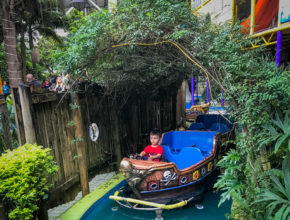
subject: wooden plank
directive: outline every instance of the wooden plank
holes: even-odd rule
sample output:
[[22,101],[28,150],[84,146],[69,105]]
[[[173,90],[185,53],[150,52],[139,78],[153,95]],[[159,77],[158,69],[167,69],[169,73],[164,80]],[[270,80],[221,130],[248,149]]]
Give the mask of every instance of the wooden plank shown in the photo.
[[40,103],[51,102],[59,100],[59,97],[57,93],[46,93],[42,94],[33,94],[31,95],[32,103],[35,104]]
[[59,167],[58,176],[58,180],[61,182],[65,180],[64,170],[63,165],[63,161],[61,149],[62,149],[59,138],[58,121],[57,113],[58,114],[56,107],[57,103],[53,101],[52,106],[52,114],[53,112],[52,121],[52,125],[54,137],[53,144],[55,150],[56,160]]
[[83,140],[84,136],[83,131],[82,114],[81,113],[80,102],[79,98],[77,94],[72,94],[72,99],[75,104],[79,106],[79,108],[76,108],[72,110],[73,116],[73,118],[76,124],[75,135],[75,137],[80,140],[76,142],[79,162],[79,166],[80,178],[82,193],[83,197],[89,193],[88,174],[87,164],[86,159],[86,146]]
[[64,121],[63,125],[64,137],[66,144],[65,143],[66,148],[67,160],[69,167],[69,178],[78,172],[74,169],[74,165],[72,153],[72,147],[70,139],[71,139],[70,135],[71,135],[68,130],[69,114],[69,110],[68,112],[69,106],[69,105],[66,100],[65,103],[65,105],[63,109],[63,117]]
[[13,102],[13,106],[15,117],[16,124],[17,128],[18,140],[20,146],[24,144],[25,142],[25,132],[24,128],[23,121],[22,113],[20,103],[18,90],[14,88],[12,88],[11,91]]
[[[46,136],[47,145],[51,150],[51,154],[54,158],[55,162],[57,160],[56,157],[55,146],[53,145],[54,141],[54,135],[53,128],[52,124],[53,122],[52,118],[54,114],[53,115],[52,103],[50,102],[42,106],[45,106],[44,111],[46,127],[47,134],[46,132],[47,138]],[[59,173],[58,173],[52,177],[51,178],[49,182],[53,184],[53,185],[58,183],[59,182],[60,182],[59,176],[60,177]]]
[[[68,144],[70,145],[71,151],[71,155],[73,163],[73,174],[78,173],[78,164],[77,153],[76,144],[71,141],[75,139],[75,126],[68,126],[67,124],[68,138]],[[72,113],[69,106],[69,102],[68,101],[66,107],[68,114],[68,122],[72,121],[73,120],[72,115]]]
[[33,122],[33,117],[31,109],[31,103],[30,101],[28,89],[24,86],[19,86],[18,88],[21,106],[22,108],[21,107],[23,117],[23,121],[25,130],[25,135],[26,143],[30,143],[32,144],[36,143],[36,139],[35,130]]
[[42,110],[41,111],[42,107],[41,105],[36,105],[38,106],[33,105],[34,112],[35,112],[34,116],[35,126],[36,140],[39,145],[44,145],[43,138],[44,138],[43,131],[43,127]]
[[30,85],[30,92],[33,93],[42,93],[47,92],[47,89],[43,88],[40,86]]
[[64,125],[65,127],[65,123],[64,119],[65,115],[64,114],[65,104],[63,101],[60,106],[57,109],[58,113],[57,115],[59,124],[58,125],[58,131],[61,149],[61,151],[63,162],[63,166],[64,170],[65,180],[69,179],[71,175],[71,171],[70,164],[67,152],[69,146],[67,146],[67,141]]

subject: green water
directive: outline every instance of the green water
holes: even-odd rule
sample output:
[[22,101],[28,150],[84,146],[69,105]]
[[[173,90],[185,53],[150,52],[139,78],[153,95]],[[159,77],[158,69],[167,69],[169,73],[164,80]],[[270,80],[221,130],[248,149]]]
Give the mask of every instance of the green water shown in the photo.
[[[162,216],[164,220],[220,220],[226,219],[225,214],[230,212],[231,202],[229,201],[224,204],[219,208],[217,206],[219,199],[219,193],[209,192],[205,194],[205,198],[203,202],[204,208],[203,210],[199,210],[194,207],[194,205],[190,205],[186,207],[178,209],[172,210],[163,211]],[[149,211],[138,211],[119,207],[114,201],[107,199],[90,213],[90,214],[86,220],[95,220],[99,219],[106,220],[122,220],[133,219],[152,220],[156,218],[155,212]],[[112,211],[112,208],[118,206],[118,211]]]

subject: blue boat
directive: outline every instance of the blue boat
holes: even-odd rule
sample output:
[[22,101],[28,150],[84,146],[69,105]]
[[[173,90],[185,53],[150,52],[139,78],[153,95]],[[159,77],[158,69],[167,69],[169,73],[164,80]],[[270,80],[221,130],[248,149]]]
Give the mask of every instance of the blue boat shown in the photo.
[[[234,126],[227,119],[214,115],[201,115],[197,117],[197,122],[192,124],[188,130],[184,131],[171,131],[163,134],[161,142],[164,152],[164,160],[161,162],[149,161],[126,158],[123,159],[120,165],[120,169],[128,183],[131,189],[128,194],[129,198],[134,199],[143,205],[147,202],[153,202],[157,204],[179,204],[180,202],[184,204],[190,201],[200,201],[204,193],[213,186],[219,174],[219,170],[216,164],[227,149],[223,143],[234,137]],[[119,196],[118,200],[123,200]]]

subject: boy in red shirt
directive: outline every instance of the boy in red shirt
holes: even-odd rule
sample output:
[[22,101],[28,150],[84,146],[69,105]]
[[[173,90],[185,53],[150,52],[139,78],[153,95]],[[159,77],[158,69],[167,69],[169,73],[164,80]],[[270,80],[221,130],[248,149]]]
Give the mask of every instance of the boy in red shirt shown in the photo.
[[158,131],[154,130],[150,132],[150,139],[151,145],[149,145],[138,155],[142,157],[145,156],[147,157],[147,160],[151,161],[155,161],[159,162],[161,157],[162,157],[163,153],[163,149],[159,144],[160,139],[161,137],[161,133]]

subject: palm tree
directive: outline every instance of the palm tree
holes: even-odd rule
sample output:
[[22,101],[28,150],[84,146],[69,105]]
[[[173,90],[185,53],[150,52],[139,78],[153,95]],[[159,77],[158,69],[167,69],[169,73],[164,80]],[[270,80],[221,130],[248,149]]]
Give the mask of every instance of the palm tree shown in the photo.
[[[14,0],[2,0],[0,3],[0,10],[2,17],[2,27],[4,42],[5,52],[6,56],[7,68],[9,83],[11,88],[13,100],[14,102],[14,89],[18,87],[19,83],[21,83],[23,79],[22,78],[17,52],[17,43],[16,34],[15,23],[13,19],[14,11],[14,4],[15,4]],[[5,142],[6,148],[11,148],[11,139],[10,132],[6,132],[7,137]],[[3,117],[7,119],[7,107],[5,101],[2,108]],[[5,130],[9,130],[9,123],[7,128],[7,123],[3,123],[3,128],[5,125]]]
[[14,13],[14,9],[15,1],[13,0],[4,0],[0,1],[0,7],[2,18],[2,24],[4,43],[6,58],[8,69],[9,83],[12,89],[13,88],[17,88],[19,84],[23,81],[19,62],[17,52],[17,44],[16,33],[15,22],[13,19]]

